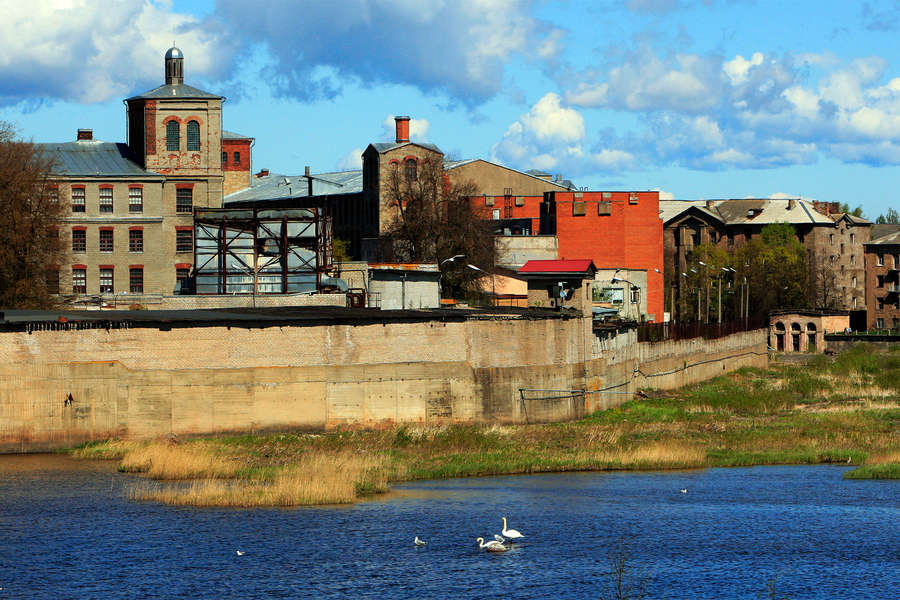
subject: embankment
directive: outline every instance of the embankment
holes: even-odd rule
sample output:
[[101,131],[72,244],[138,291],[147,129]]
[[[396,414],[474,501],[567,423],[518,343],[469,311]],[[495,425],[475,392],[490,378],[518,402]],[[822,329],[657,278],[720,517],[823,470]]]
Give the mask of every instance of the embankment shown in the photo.
[[[0,330],[0,452],[31,452],[71,446],[80,442],[111,437],[142,439],[174,433],[184,435],[409,422],[427,425],[460,422],[514,423],[574,419],[597,409],[620,404],[639,388],[671,389],[745,366],[767,366],[765,330],[746,332],[719,339],[637,344],[633,331],[603,340],[592,335],[590,321],[579,317],[526,313],[472,315],[466,318],[374,319],[328,324],[308,319],[255,326],[220,318],[205,322],[200,314],[183,323],[145,321],[110,327],[62,330]],[[585,390],[584,394],[558,391]]]

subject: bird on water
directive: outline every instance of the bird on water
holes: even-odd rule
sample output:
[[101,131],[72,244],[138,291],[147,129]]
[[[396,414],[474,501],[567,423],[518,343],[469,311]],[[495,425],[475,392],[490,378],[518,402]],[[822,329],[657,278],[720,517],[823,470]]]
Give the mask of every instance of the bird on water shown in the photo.
[[687,488],[682,488],[680,491],[680,493],[685,494],[688,492]]
[[475,541],[479,543],[479,548],[483,549],[489,552],[506,552],[510,548],[495,540],[488,541],[486,544],[483,537],[478,537]]
[[428,543],[423,540],[422,540],[417,536],[415,536],[414,543],[414,545],[418,547],[424,546]]
[[515,529],[507,529],[507,521],[506,517],[502,517],[503,525],[503,529],[501,532],[502,536],[512,541],[514,541],[524,537],[525,536]]
[[236,551],[237,556],[242,556],[246,554],[246,552],[239,550]]

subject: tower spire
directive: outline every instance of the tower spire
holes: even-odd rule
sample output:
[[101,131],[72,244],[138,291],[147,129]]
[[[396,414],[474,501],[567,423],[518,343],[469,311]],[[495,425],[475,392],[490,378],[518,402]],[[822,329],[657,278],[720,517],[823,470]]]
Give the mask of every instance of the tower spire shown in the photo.
[[182,85],[184,81],[183,70],[183,54],[180,49],[173,45],[166,53],[165,58],[165,81],[166,85]]

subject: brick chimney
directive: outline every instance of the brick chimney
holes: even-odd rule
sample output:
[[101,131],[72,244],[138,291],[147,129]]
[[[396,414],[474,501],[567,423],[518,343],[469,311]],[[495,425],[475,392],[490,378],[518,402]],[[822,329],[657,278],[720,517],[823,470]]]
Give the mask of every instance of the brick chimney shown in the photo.
[[93,140],[92,129],[87,129],[79,128],[77,131],[77,140]]
[[269,170],[267,169],[261,169],[256,175],[257,178],[265,177],[269,175]]
[[788,210],[793,210],[796,205],[796,199],[789,199],[788,202]]
[[710,209],[710,210],[714,208],[714,201],[712,200],[707,200],[706,199],[705,204],[706,209]]
[[409,126],[410,116],[395,116],[396,132],[396,143],[402,143],[409,142]]

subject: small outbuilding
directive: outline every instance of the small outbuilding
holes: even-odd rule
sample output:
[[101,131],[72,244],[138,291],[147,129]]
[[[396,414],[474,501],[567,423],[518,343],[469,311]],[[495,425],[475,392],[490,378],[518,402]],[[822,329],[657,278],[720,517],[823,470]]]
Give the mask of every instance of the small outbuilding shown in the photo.
[[441,274],[437,264],[431,263],[368,263],[368,293],[371,306],[387,310],[394,309],[420,309],[440,307],[440,282]]
[[849,329],[850,323],[849,311],[809,310],[785,310],[770,313],[770,322],[769,346],[776,351],[792,353],[803,352],[824,352],[826,346],[825,334],[832,333],[842,333]]
[[567,308],[577,310],[586,316],[592,315],[592,285],[597,269],[591,259],[571,259],[569,260],[529,260],[518,271],[519,276],[527,281],[528,307],[559,308]]

